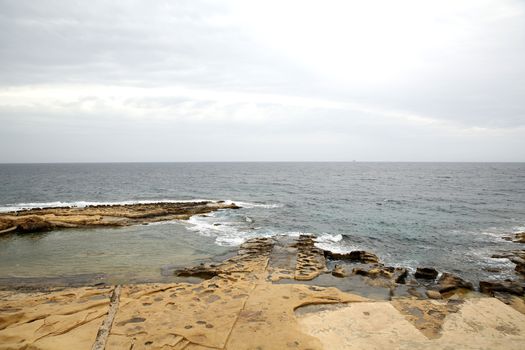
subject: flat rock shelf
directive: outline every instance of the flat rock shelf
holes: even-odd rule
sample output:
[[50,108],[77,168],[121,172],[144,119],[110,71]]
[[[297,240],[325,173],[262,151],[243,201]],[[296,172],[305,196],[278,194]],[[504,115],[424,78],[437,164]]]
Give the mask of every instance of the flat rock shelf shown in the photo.
[[296,238],[289,237],[255,238],[241,245],[236,255],[219,263],[206,263],[174,271],[179,281],[172,283],[134,284],[118,286],[105,285],[24,292],[16,291],[0,291],[0,349],[302,349],[483,349],[522,349],[525,339],[525,310],[522,296],[512,295],[505,301],[478,293],[466,282],[449,275],[434,281],[416,278],[405,270],[382,265],[378,257],[368,252],[355,252],[345,255],[335,255],[315,247],[315,237],[304,235]]
[[164,202],[145,204],[105,205],[97,205],[82,207],[70,207],[38,208],[5,213],[0,213],[0,234],[43,232],[61,228],[106,227],[113,227],[134,225],[173,220],[188,220],[192,215],[204,214],[223,209],[236,209],[241,208],[233,203],[227,203],[223,201],[198,201],[194,202]]

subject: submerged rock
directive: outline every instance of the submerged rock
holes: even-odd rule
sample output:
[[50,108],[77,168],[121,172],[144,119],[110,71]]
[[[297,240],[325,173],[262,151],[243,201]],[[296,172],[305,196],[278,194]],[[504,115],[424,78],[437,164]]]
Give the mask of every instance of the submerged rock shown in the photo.
[[[515,269],[516,273],[522,276],[523,277],[525,277],[525,250],[516,250],[514,251],[495,254],[492,255],[491,258],[504,259],[502,258],[508,259],[515,264],[516,264]],[[525,232],[523,232],[518,234],[523,234],[525,237]],[[519,242],[522,243],[524,242]]]
[[418,267],[415,273],[415,278],[419,279],[423,279],[434,280],[436,279],[438,275],[438,271],[436,269],[432,268],[424,268]]
[[491,255],[491,258],[498,259],[504,259],[509,258],[514,256],[514,254],[510,252],[506,252],[504,253],[500,253]]
[[217,269],[210,266],[200,265],[202,266],[198,266],[181,269],[174,272],[175,276],[184,277],[195,277],[203,279],[210,279],[218,275],[221,271]]

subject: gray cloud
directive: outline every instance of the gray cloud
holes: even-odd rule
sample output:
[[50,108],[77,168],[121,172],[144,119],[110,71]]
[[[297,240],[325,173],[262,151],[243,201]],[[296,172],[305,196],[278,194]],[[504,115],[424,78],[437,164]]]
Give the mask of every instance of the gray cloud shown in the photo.
[[[454,3],[434,4],[445,8],[436,20],[436,30],[426,28],[429,38],[421,37],[411,18],[399,18],[410,23],[401,32],[406,38],[391,38],[399,47],[389,45],[389,32],[398,33],[386,26],[369,35],[370,25],[363,25],[363,32],[356,36],[354,27],[347,27],[343,16],[322,23],[323,9],[344,5],[336,1],[318,5],[320,19],[305,17],[307,26],[291,11],[281,24],[278,18],[285,11],[271,1],[264,5],[267,11],[255,15],[240,11],[238,2],[186,1],[12,1],[0,0],[0,150],[0,161],[221,160],[510,160],[525,161],[525,142],[521,134],[525,127],[525,4],[517,1],[488,2],[480,5],[469,1],[469,6],[449,12]],[[352,76],[369,62],[377,62],[361,70],[373,72],[374,68],[396,73],[393,78],[376,80]],[[271,37],[259,31],[279,27],[284,36]],[[182,155],[172,151],[196,141],[198,145]],[[98,140],[97,145],[90,145],[90,137]],[[452,29],[445,37],[439,32]],[[306,36],[319,32],[319,38]],[[263,26],[250,25],[258,20]],[[371,53],[356,52],[369,48]]]

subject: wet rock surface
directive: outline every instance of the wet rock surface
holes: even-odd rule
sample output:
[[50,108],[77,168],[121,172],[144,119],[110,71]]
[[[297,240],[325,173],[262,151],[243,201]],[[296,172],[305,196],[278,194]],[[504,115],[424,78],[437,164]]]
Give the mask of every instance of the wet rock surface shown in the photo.
[[233,203],[204,201],[200,202],[164,203],[117,205],[101,205],[82,207],[64,207],[33,209],[7,213],[0,213],[0,234],[44,232],[60,228],[71,228],[113,226],[114,227],[148,223],[171,220],[186,220],[195,215],[207,213],[222,209],[235,209],[240,208]]
[[505,293],[520,296],[524,296],[524,283],[519,281],[505,280],[506,281],[497,280],[492,281],[480,281],[479,286],[480,292],[493,296],[497,293]]
[[[515,264],[516,264],[515,269],[516,273],[525,279],[525,249],[518,249],[509,252],[505,252],[494,254],[490,257],[498,259],[508,259]],[[512,236],[507,236],[503,237],[503,239],[514,242],[514,243],[523,244],[525,243],[525,232],[514,233]]]
[[454,292],[460,289],[470,290],[474,290],[474,285],[470,282],[468,282],[456,275],[450,273],[445,272],[441,276],[438,281],[437,287],[438,291],[442,294]]
[[422,279],[434,280],[436,279],[438,275],[438,271],[436,269],[432,268],[422,267],[418,267],[415,273],[415,278]]
[[503,239],[517,243],[525,243],[525,231],[523,232],[517,232],[510,236],[504,236]]
[[363,263],[379,263],[379,258],[374,254],[369,252],[363,251],[354,251],[347,253],[336,253],[329,251],[324,251],[325,257],[332,260],[346,260],[355,261]]

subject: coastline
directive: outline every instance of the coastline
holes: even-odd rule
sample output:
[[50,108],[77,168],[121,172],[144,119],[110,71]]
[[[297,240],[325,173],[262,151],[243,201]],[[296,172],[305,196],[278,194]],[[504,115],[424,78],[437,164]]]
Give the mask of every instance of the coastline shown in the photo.
[[[34,292],[0,291],[0,349],[34,348],[39,349],[100,349],[257,349],[361,349],[410,347],[415,348],[464,348],[519,349],[525,339],[525,310],[523,297],[507,295],[508,299],[488,297],[471,290],[467,282],[456,279],[443,290],[443,276],[429,284],[428,278],[416,278],[401,270],[383,266],[374,254],[361,252],[345,255],[330,253],[315,247],[315,237],[305,235],[297,238],[281,237],[252,239],[241,245],[236,255],[219,263],[211,263],[180,269],[174,273],[181,279],[176,283],[135,284],[118,286],[103,285]],[[343,281],[363,286],[360,290],[345,290]],[[388,299],[377,298],[377,290],[388,290]],[[326,276],[333,285],[319,285]]]

